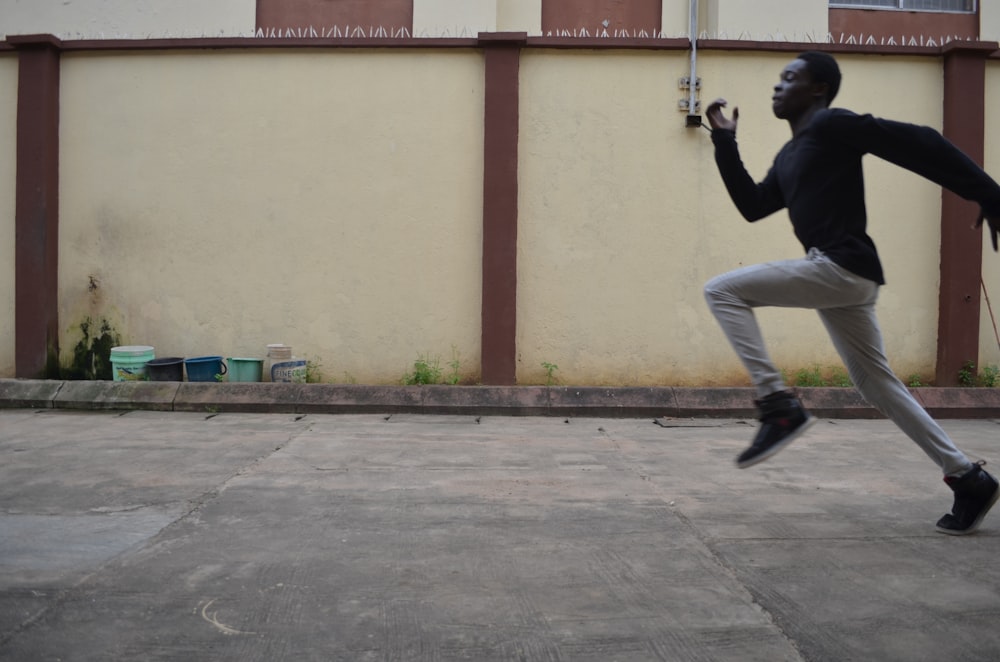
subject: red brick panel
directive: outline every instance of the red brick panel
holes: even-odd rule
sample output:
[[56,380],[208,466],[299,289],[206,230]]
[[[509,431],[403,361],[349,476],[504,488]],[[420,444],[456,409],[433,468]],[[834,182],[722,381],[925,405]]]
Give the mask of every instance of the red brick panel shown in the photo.
[[15,241],[15,376],[19,378],[54,378],[58,369],[58,257],[59,201],[58,189],[60,57],[58,40],[46,35],[8,36],[8,40],[19,52],[17,115]]
[[542,34],[566,30],[572,31],[584,28],[592,35],[599,34],[606,29],[610,36],[614,36],[614,30],[632,32],[642,30],[652,33],[661,30],[662,12],[662,0],[542,0]]
[[262,30],[311,27],[331,27],[362,26],[367,32],[368,26],[412,30],[413,18],[413,0],[257,0],[256,27]]
[[490,385],[514,385],[516,380],[517,237],[518,205],[519,67],[520,50],[526,41],[526,33],[481,34],[485,67],[485,113],[482,292],[482,344],[481,359],[482,383]]
[[920,46],[920,36],[930,37],[939,45],[942,37],[959,37],[963,39],[979,39],[979,18],[977,14],[959,13],[896,11],[844,9],[829,9],[829,31],[836,43],[843,34],[845,38],[852,35],[857,39],[860,35],[865,40],[872,36],[878,44],[883,39],[893,38],[897,44],[901,44],[903,39],[915,38]]
[[[978,364],[980,309],[980,280],[982,261],[982,232],[969,230],[979,211],[978,205],[960,198],[945,189],[942,195],[941,224],[941,248],[938,335],[938,347],[935,382],[936,386],[958,386],[959,372],[967,361]],[[946,52],[944,62],[944,101],[943,134],[979,164],[983,165],[985,136],[985,78],[986,58],[994,49],[995,44],[973,44],[958,44]]]

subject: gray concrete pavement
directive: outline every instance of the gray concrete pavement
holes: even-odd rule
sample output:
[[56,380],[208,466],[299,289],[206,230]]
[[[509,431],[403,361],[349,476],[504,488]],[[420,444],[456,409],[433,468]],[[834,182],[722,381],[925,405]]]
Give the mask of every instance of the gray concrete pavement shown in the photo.
[[[885,420],[825,420],[771,461],[741,472],[731,462],[753,433],[753,422],[737,419],[638,419],[114,411],[0,409],[0,660],[371,660],[758,661],[833,660],[1000,660],[1000,511],[975,535],[956,539],[934,533],[933,522],[950,507],[951,496],[930,460]],[[1000,465],[1000,420],[944,420],[943,425],[967,452]]]

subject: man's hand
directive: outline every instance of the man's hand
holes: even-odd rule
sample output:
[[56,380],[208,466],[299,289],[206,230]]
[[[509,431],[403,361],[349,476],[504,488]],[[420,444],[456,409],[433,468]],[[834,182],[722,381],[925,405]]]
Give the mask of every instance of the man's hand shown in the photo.
[[975,226],[977,228],[983,225],[984,219],[987,225],[987,232],[991,239],[992,246],[994,251],[998,252],[998,234],[1000,234],[1000,220],[996,217],[988,217],[984,214],[981,214]]
[[707,107],[706,116],[712,129],[721,129],[736,132],[739,113],[738,107],[734,107],[732,119],[726,118],[721,109],[726,106],[728,102],[722,98],[718,98]]

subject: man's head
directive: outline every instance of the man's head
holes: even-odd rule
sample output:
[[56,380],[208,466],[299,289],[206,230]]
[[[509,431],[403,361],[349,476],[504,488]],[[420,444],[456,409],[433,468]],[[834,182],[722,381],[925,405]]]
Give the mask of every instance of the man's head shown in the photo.
[[813,84],[827,84],[826,106],[830,105],[839,90],[841,79],[841,72],[835,59],[829,54],[816,51],[807,51],[798,55],[797,59],[805,61]]
[[793,121],[818,108],[827,108],[838,91],[841,79],[839,68],[835,60],[827,54],[818,52],[804,52],[787,65],[781,73],[779,83],[775,85],[772,108],[776,117]]

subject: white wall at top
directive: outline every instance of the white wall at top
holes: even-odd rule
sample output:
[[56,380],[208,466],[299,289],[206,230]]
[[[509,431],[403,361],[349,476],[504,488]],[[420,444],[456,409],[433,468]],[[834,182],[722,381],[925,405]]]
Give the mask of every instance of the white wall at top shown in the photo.
[[987,41],[1000,41],[1000,6],[997,2],[988,0],[981,0],[979,4],[980,6],[980,39]]
[[497,0],[413,0],[413,35],[418,37],[422,36],[437,37],[474,37],[480,32],[496,32],[497,14]]
[[829,0],[706,0],[702,0],[707,6],[704,12],[707,25],[700,26],[699,32],[707,32],[710,38],[744,39],[770,41],[825,41],[829,30]]
[[526,32],[533,37],[541,34],[541,0],[413,0],[413,35],[418,36],[475,36],[480,32]]
[[542,11],[541,6],[542,0],[497,0],[497,31],[526,32],[530,35],[536,36],[541,34],[541,19]]
[[256,0],[0,0],[0,39],[10,35],[48,33],[66,39],[252,36],[256,18]]
[[[661,7],[661,29],[664,36],[674,38],[688,35],[690,24],[691,0],[663,0]],[[704,6],[707,5],[707,0],[699,0],[699,14],[701,18],[705,16]]]
[[[13,34],[51,33],[62,38],[137,38],[227,36],[252,35],[255,27],[256,0],[0,0],[0,38]],[[828,0],[700,0],[699,32],[712,37],[776,40],[824,40],[828,30]],[[474,36],[480,32],[505,31],[524,31],[531,35],[541,35],[541,0],[414,0],[413,34],[417,36]],[[679,36],[688,32],[690,0],[662,0],[662,29],[667,36]],[[984,39],[997,39],[1000,35],[1000,10],[991,3],[982,3],[982,31]]]

